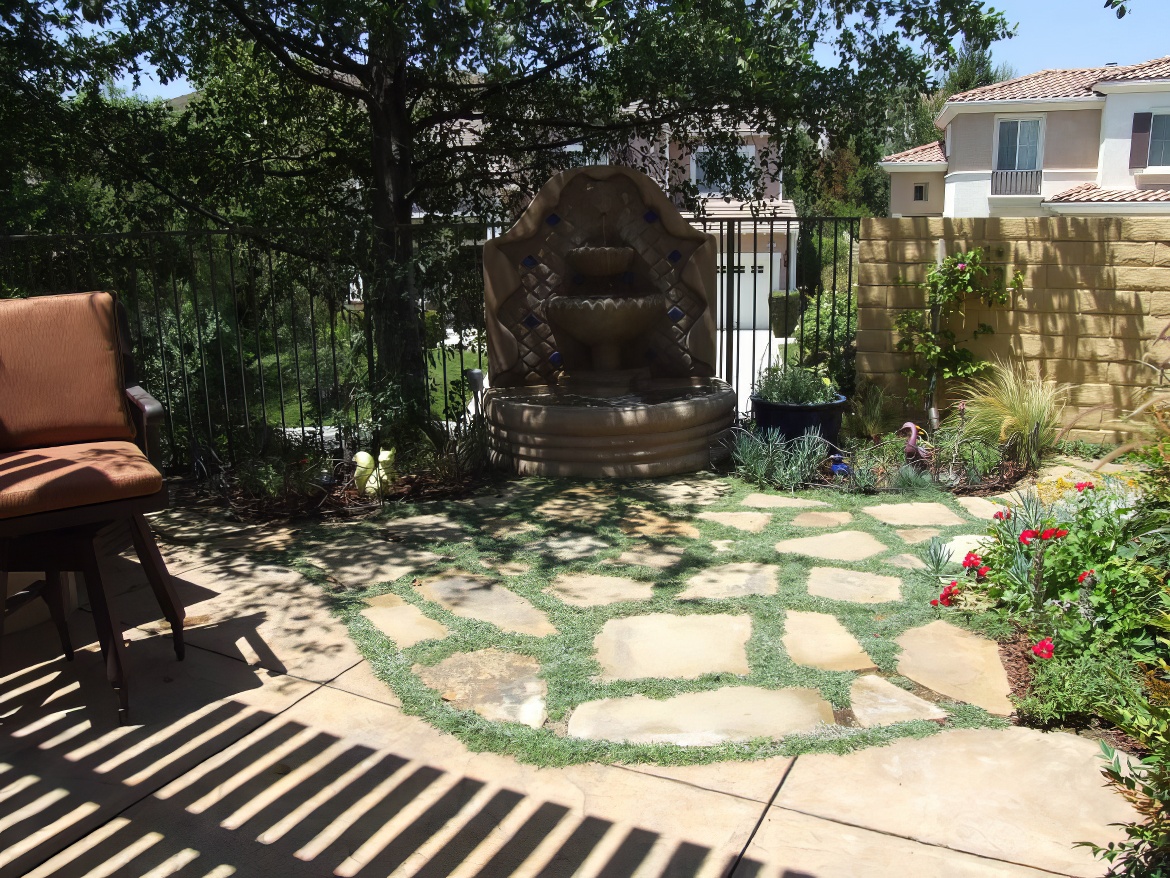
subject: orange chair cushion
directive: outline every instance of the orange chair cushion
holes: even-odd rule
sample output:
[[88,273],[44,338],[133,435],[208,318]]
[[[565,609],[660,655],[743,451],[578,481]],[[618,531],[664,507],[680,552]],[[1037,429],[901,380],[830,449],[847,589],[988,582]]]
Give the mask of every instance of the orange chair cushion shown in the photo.
[[110,293],[93,292],[0,301],[0,451],[101,440],[133,440],[134,429],[128,413],[122,379],[115,300]]
[[76,444],[0,453],[0,519],[9,518],[154,494],[162,488],[162,476],[149,462],[137,446],[127,441],[107,441]]

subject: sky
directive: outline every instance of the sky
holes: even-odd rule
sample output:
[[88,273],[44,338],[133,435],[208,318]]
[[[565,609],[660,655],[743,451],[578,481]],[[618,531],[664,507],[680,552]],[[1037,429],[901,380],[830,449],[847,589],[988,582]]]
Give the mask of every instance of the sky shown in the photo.
[[[993,45],[992,54],[997,63],[1008,63],[1019,76],[1049,68],[1092,67],[1114,62],[1124,65],[1170,55],[1170,0],[1130,0],[1130,13],[1119,21],[1111,10],[1104,9],[1102,0],[989,0],[988,5],[1004,12],[1009,21],[1017,25],[1017,36]],[[170,98],[192,91],[183,79],[164,86],[147,77],[137,92],[143,96]]]

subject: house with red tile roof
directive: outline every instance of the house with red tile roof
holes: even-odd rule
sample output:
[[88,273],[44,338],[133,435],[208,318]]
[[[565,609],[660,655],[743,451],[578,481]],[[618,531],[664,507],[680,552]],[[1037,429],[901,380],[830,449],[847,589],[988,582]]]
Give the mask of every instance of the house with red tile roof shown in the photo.
[[1170,56],[1134,65],[1043,71],[954,95],[945,104],[935,123],[941,133],[939,140],[885,157],[880,164],[891,176],[890,216],[968,217],[1071,215],[1170,215]]

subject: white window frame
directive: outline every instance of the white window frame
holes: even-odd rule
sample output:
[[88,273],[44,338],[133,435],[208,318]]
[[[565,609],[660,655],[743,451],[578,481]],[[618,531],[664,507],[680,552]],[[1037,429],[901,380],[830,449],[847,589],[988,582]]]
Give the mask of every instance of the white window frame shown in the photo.
[[[699,155],[710,150],[705,146],[697,146],[690,156],[690,179],[698,188],[698,194],[705,197],[716,196],[716,197],[726,194],[722,191],[709,188],[704,189],[698,182],[698,161]],[[737,149],[740,154],[755,161],[756,155],[756,145],[751,143],[741,143]]]
[[1044,171],[1046,114],[995,114],[994,119],[992,154],[991,160],[993,172],[1002,170],[1009,171],[1018,169],[999,169],[998,164],[1001,122],[1020,121],[1039,121],[1037,152],[1037,167],[1029,170]]
[[1153,118],[1160,116],[1170,116],[1170,107],[1163,107],[1159,108],[1151,108],[1149,111],[1152,117],[1151,124],[1149,151],[1147,154],[1147,166],[1143,171],[1148,174],[1170,174],[1170,164],[1156,165],[1149,164],[1152,153],[1153,145]]
[[[929,202],[929,182],[912,183],[912,202],[925,204]],[[917,190],[920,186],[922,189],[923,197],[920,199],[916,198]]]

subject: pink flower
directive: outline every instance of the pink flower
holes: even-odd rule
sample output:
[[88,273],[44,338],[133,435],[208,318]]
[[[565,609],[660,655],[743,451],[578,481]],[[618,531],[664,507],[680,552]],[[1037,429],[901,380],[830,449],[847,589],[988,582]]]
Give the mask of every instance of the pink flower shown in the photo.
[[1084,581],[1095,574],[1095,570],[1090,569],[1083,572],[1078,576],[1078,583],[1083,585]]
[[1094,483],[1089,481],[1082,482],[1076,483],[1075,487],[1078,493],[1082,493],[1086,490],[1095,488]]
[[1028,547],[1033,540],[1041,534],[1037,530],[1028,529],[1021,532],[1019,539],[1019,542]]
[[1043,639],[1031,647],[1032,652],[1039,658],[1044,659],[1052,659],[1054,652],[1054,644],[1050,636]]
[[980,556],[973,552],[968,552],[965,557],[962,563],[962,567],[966,569],[972,569],[980,566],[981,562]]
[[957,269],[960,270],[966,270],[968,264],[964,263],[958,263],[957,265]]

